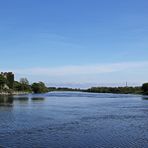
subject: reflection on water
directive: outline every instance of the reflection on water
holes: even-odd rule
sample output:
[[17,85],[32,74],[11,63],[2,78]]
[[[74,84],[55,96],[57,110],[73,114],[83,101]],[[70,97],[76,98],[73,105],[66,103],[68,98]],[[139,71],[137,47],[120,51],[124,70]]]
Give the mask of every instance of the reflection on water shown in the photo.
[[144,100],[148,100],[148,96],[143,96],[142,99]]
[[19,98],[13,97],[14,100],[23,101],[28,101],[29,99],[29,97],[17,97]]
[[21,104],[25,103],[29,103],[30,99],[32,101],[43,101],[46,99],[43,97],[39,97],[25,96],[0,96],[0,106],[11,106],[16,103],[21,103]]
[[46,99],[42,97],[34,97],[30,99],[33,101],[44,101]]
[[14,101],[14,104],[17,104],[15,103],[20,104],[28,104],[29,102],[29,97],[25,96],[27,97],[24,96],[20,96],[22,97],[13,97]]
[[9,96],[0,96],[0,106],[9,106],[13,105],[13,97]]

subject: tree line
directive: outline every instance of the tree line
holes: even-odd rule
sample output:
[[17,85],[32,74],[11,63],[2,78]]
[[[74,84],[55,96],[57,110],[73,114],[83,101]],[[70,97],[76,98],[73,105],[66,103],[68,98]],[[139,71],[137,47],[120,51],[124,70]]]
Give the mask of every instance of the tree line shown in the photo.
[[21,82],[15,81],[14,82],[13,90],[16,91],[29,92],[40,93],[44,93],[48,92],[48,88],[46,86],[43,82],[36,82],[30,85],[28,80],[26,79],[28,78],[21,78],[20,81]]
[[126,87],[128,86],[124,87],[93,87],[86,90],[83,90],[87,92],[100,93],[109,93],[124,94],[141,94],[148,95],[148,83],[144,83],[142,86],[132,87]]
[[10,92],[10,93],[15,91],[22,92],[28,92],[41,93],[45,93],[51,91],[77,91],[86,92],[103,93],[109,93],[126,94],[141,94],[148,95],[148,83],[144,83],[142,86],[134,87],[94,87],[87,89],[80,89],[74,88],[76,89],[70,88],[63,87],[65,88],[59,87],[60,88],[52,87],[48,87],[42,82],[36,82],[32,84],[31,85],[27,79],[28,78],[21,78],[20,81],[15,81],[14,79],[14,75],[12,72],[9,72],[5,73],[1,73],[0,76],[0,92]]
[[21,78],[20,81],[15,81],[14,78],[14,74],[11,72],[7,72],[9,73],[1,73],[0,76],[0,92],[5,92],[12,93],[16,91],[17,92],[26,92],[30,93],[28,92],[40,93],[44,93],[49,91],[45,84],[42,82],[36,82],[32,84],[29,84],[29,82],[27,78]]

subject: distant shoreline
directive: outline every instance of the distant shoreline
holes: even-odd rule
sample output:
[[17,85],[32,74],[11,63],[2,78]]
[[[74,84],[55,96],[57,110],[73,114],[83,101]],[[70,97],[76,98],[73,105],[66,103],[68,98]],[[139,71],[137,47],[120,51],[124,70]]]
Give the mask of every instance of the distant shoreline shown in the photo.
[[143,94],[142,87],[138,86],[136,87],[93,87],[86,89],[66,88],[58,88],[54,87],[50,88],[49,86],[48,90],[52,92],[53,91],[68,91],[77,92],[81,92],[96,93],[105,93],[120,94]]
[[122,94],[144,94],[148,95],[148,83],[145,83],[141,86],[135,86],[137,87],[128,86],[126,83],[126,86],[122,87],[100,87],[102,86],[88,88],[88,89],[75,88],[63,87],[47,87],[44,82],[38,81],[40,82],[35,82],[31,84],[29,82],[27,78],[21,78],[20,81],[15,81],[15,75],[11,72],[1,72],[0,77],[0,95],[15,95],[32,93],[45,93],[53,91],[67,91],[80,92],[105,93]]
[[[37,92],[38,94],[46,93],[51,92],[57,91],[58,92],[62,91],[67,92],[65,91],[69,92],[67,91],[76,92],[81,92],[96,93],[103,93],[118,94],[132,94],[143,95],[147,95],[147,93],[145,93],[142,91],[142,87],[138,86],[136,87],[94,87],[87,89],[70,88],[65,88],[47,87],[47,90],[49,91],[43,92]],[[10,90],[12,91],[2,91],[0,92],[0,96],[18,95],[23,95],[31,93],[36,93],[36,92],[28,91],[29,92],[25,91],[16,91]]]

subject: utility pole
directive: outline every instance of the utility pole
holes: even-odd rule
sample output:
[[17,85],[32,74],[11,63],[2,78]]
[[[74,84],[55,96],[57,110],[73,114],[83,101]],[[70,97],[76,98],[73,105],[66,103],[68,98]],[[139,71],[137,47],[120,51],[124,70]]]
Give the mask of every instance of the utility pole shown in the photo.
[[126,87],[128,87],[128,83],[126,81]]

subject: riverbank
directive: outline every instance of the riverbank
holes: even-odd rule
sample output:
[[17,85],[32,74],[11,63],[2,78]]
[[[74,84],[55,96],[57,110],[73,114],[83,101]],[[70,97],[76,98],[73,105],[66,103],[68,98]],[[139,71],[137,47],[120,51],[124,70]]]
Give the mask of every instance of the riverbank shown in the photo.
[[61,88],[51,87],[47,89],[50,91],[68,91],[77,92],[81,92],[96,93],[105,93],[120,94],[141,94],[139,95],[144,94],[143,89],[142,91],[142,87],[138,86],[136,87],[93,87],[86,89],[70,88]]
[[16,95],[23,95],[31,93],[29,92],[24,92],[20,91],[22,92],[15,91],[13,92],[0,92],[0,95],[3,96]]
[[[148,93],[144,93],[143,89],[141,88],[143,87],[138,86],[136,87],[92,87],[87,89],[73,88],[64,88],[48,87],[46,92],[39,91],[33,93],[43,93],[57,91],[61,92],[59,91],[68,92],[66,91],[75,92],[81,92],[96,93],[104,93],[119,94],[135,94],[144,95]],[[19,91],[7,90],[9,91],[4,91],[0,92],[0,95],[20,95],[32,93],[32,91]]]

